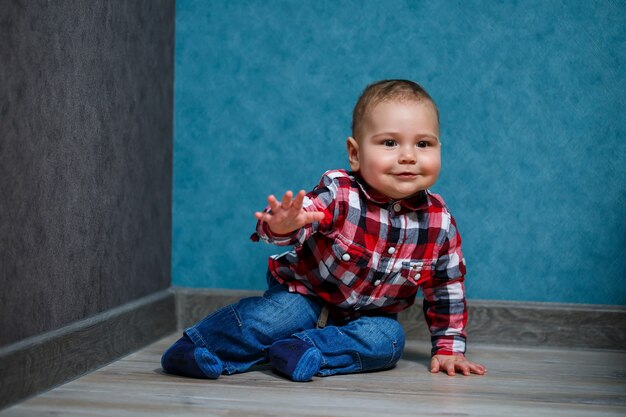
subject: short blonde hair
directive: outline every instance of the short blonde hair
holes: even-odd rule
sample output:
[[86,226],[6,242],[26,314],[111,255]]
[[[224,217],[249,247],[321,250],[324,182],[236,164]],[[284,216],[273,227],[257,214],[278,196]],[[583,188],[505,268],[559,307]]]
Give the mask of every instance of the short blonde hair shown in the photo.
[[418,84],[409,80],[393,79],[391,80],[382,80],[369,85],[365,89],[359,98],[354,108],[352,122],[352,136],[357,138],[357,132],[360,128],[368,112],[381,102],[394,100],[403,101],[414,101],[419,102],[426,100],[433,104],[437,117],[437,121],[439,124],[439,111],[434,101],[425,89]]

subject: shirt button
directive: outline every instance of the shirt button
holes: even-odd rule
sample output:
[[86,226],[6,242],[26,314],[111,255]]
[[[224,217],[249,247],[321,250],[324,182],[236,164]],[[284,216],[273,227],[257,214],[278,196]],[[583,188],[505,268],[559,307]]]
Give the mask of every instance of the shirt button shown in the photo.
[[395,247],[389,247],[387,251],[389,255],[390,253],[390,255],[394,253],[395,253],[396,250]]
[[393,209],[396,213],[400,211],[401,211],[401,205],[398,203],[397,203],[393,205]]
[[346,261],[350,261],[351,258],[349,254],[346,253],[342,255],[342,260]]
[[379,286],[381,284],[381,280],[376,280],[374,283],[375,286]]

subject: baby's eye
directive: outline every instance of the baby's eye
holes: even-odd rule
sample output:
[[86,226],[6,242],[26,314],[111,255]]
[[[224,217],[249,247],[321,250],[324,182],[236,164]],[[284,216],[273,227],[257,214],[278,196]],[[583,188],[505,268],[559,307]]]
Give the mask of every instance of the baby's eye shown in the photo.
[[396,146],[396,141],[391,139],[387,139],[383,141],[383,145],[386,147],[392,147]]
[[429,146],[429,142],[427,141],[420,141],[417,143],[417,147],[421,148],[425,148]]

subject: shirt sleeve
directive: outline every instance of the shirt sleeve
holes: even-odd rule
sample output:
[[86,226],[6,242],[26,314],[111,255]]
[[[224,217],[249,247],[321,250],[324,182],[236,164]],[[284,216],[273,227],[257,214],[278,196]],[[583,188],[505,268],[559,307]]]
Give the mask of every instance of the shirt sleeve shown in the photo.
[[449,227],[445,232],[445,237],[439,251],[439,255],[433,279],[425,283],[422,288],[424,295],[423,309],[425,318],[431,334],[432,348],[432,355],[439,354],[445,355],[464,354],[466,350],[466,336],[465,329],[468,317],[467,312],[465,295],[464,278],[466,270],[465,263],[461,249],[461,238],[457,231],[456,222],[451,215]]
[[[331,230],[338,216],[336,200],[338,195],[342,194],[340,181],[330,171],[325,173],[317,186],[305,196],[303,204],[303,210],[311,212],[323,212],[325,216],[323,220],[309,224],[289,234],[283,235],[273,233],[266,222],[257,221],[256,230],[252,235],[250,239],[255,242],[260,241],[277,245],[279,246],[300,245],[314,233],[318,232],[325,233]],[[265,212],[272,212],[269,206],[265,208]]]

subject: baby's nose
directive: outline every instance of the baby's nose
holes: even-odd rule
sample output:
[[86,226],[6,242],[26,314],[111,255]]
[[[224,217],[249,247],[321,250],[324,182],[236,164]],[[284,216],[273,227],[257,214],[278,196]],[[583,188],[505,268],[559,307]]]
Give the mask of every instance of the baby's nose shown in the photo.
[[403,147],[400,153],[399,160],[400,163],[411,164],[411,163],[415,163],[417,159],[416,156],[416,151],[414,147],[406,148]]

